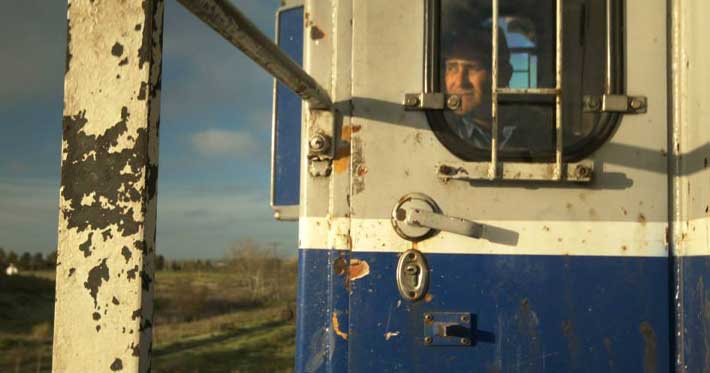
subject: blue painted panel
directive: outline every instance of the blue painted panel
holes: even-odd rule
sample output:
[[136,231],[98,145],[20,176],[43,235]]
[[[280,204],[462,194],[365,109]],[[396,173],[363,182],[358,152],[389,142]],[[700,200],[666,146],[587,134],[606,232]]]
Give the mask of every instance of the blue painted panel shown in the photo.
[[[668,258],[474,255],[426,254],[431,271],[430,298],[414,303],[401,300],[395,284],[396,253],[369,253],[353,252],[352,257],[369,262],[370,275],[351,282],[349,346],[349,367],[351,372],[579,372],[668,372],[670,365],[669,329]],[[468,347],[425,346],[423,342],[423,313],[447,311],[473,313],[476,326],[476,344]]]
[[[300,192],[300,163],[301,115],[301,99],[280,82],[276,88],[275,154],[273,167],[274,177],[274,190],[272,203],[277,206],[298,205]],[[278,45],[295,61],[302,65],[303,55],[303,45],[304,13],[303,6],[281,12],[279,18],[279,32]]]
[[333,250],[314,250],[300,249],[299,254],[299,263],[296,350],[296,372],[347,372],[347,357],[348,345],[347,341],[348,317],[348,284],[345,274],[348,252]]
[[678,350],[681,355],[679,359],[687,372],[710,372],[710,256],[679,257],[676,264],[680,269],[682,284],[681,283],[682,292],[679,313],[679,318],[684,333]]

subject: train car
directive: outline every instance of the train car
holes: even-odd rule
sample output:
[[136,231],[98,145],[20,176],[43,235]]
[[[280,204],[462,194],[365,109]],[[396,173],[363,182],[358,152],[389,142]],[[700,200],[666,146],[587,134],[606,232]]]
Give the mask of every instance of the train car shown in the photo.
[[[710,2],[671,0],[286,0],[277,14],[277,46],[227,0],[178,0],[181,4],[275,77],[271,202],[276,219],[299,222],[296,372],[710,372],[710,268],[710,129],[707,125],[710,78],[710,53],[704,45]],[[137,2],[73,1],[69,10],[65,87],[53,368],[55,372],[151,371],[159,110],[161,83],[163,0]],[[125,50],[138,57],[119,60]]]
[[453,0],[332,1],[288,1],[277,15],[278,43],[330,94],[334,110],[312,110],[280,84],[275,84],[272,204],[277,219],[299,221],[297,372],[665,372],[697,372],[709,369],[710,299],[704,285],[708,275],[708,129],[703,124],[709,79],[707,53],[699,37],[707,27],[703,19],[710,9],[704,2],[617,0]]

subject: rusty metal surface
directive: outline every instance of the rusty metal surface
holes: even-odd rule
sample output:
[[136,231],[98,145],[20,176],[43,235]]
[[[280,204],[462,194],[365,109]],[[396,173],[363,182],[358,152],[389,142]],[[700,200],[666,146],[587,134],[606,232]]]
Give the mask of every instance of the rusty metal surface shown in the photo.
[[303,100],[307,101],[312,109],[328,109],[332,104],[327,91],[314,79],[310,76],[295,62],[282,51],[247,18],[234,6],[228,0],[178,0],[182,5],[221,35],[228,41],[238,48],[268,72],[300,96]]
[[146,372],[150,370],[150,354],[152,339],[153,289],[159,118],[163,15],[163,0],[145,0],[141,2],[126,2],[75,0],[68,3],[68,40],[65,82],[59,225],[57,281],[53,360],[54,372]]

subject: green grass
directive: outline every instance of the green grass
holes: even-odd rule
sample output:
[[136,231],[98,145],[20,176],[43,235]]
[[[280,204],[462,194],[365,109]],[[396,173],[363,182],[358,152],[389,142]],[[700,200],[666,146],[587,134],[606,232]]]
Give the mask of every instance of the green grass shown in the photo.
[[[288,372],[293,370],[295,349],[295,324],[293,314],[295,287],[286,289],[280,294],[268,294],[258,297],[243,288],[244,279],[227,272],[159,272],[156,276],[154,337],[152,365],[152,372],[182,373],[221,372]],[[0,278],[0,372],[51,372],[51,344],[54,290],[54,273],[36,273],[28,275]],[[289,280],[283,282],[290,286],[296,282]]]

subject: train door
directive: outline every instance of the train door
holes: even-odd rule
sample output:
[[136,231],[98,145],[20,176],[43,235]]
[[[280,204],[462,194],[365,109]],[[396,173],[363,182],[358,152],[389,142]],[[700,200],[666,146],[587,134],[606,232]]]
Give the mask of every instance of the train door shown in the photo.
[[352,2],[352,38],[349,212],[351,249],[347,323],[347,369],[352,372],[417,371],[554,372],[661,372],[670,367],[669,261],[666,238],[668,223],[666,1],[569,0],[365,1]]

